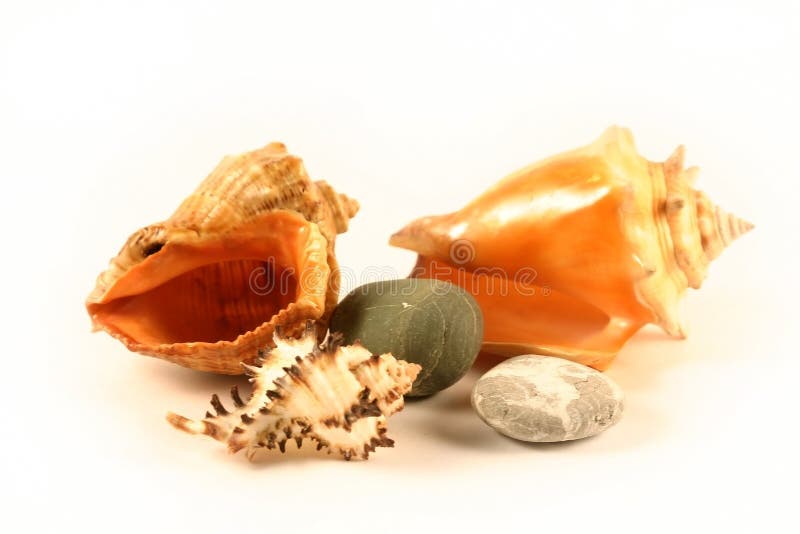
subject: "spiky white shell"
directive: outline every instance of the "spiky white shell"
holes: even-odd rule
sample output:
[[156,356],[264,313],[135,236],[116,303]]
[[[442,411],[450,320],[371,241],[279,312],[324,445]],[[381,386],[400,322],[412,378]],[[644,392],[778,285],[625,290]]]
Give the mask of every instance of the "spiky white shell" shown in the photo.
[[339,453],[347,460],[356,457],[366,458],[378,446],[393,447],[393,441],[386,436],[386,418],[404,407],[403,395],[409,391],[421,367],[395,358],[391,354],[373,355],[361,345],[342,346],[332,337],[321,348],[317,343],[313,328],[309,325],[304,336],[299,339],[282,338],[277,332],[274,339],[276,347],[265,354],[258,367],[247,366],[254,390],[247,402],[242,401],[235,386],[230,393],[236,408],[230,411],[224,407],[216,394],[210,399],[217,415],[207,412],[204,419],[196,421],[169,412],[166,419],[178,429],[194,434],[204,434],[227,444],[232,453],[245,448],[250,457],[260,448],[285,450],[286,441],[293,439],[299,448],[306,438],[317,442],[317,448]]

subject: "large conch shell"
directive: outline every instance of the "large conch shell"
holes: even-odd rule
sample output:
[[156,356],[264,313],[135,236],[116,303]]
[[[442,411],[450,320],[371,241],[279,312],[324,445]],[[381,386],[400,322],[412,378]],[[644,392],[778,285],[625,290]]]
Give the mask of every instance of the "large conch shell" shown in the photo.
[[678,317],[678,302],[687,287],[700,288],[710,262],[733,240],[753,226],[719,209],[701,192],[690,187],[699,169],[693,167],[684,169],[684,150],[681,146],[663,163],[650,162],[638,154],[629,130],[613,126],[591,145],[550,158],[511,174],[456,213],[418,219],[391,237],[390,243],[420,253],[413,276],[446,279],[461,285],[476,297],[485,316],[484,351],[506,355],[533,353],[560,356],[604,370],[627,340],[646,323],[656,323],[674,337],[686,336]]
[[250,459],[260,449],[278,449],[284,453],[287,441],[294,440],[299,449],[305,439],[316,442],[317,448],[340,454],[347,460],[366,457],[377,447],[392,447],[394,442],[386,436],[386,418],[404,407],[404,395],[408,392],[421,367],[395,358],[390,354],[374,355],[359,344],[342,346],[340,337],[329,336],[325,344],[319,347],[313,327],[309,324],[304,336],[299,339],[284,339],[277,332],[274,340],[275,348],[265,354],[256,367],[247,366],[254,391],[246,402],[242,400],[235,385],[230,392],[235,406],[230,412],[214,394],[210,402],[217,415],[207,412],[204,420],[192,420],[173,413],[167,414],[167,419],[174,427],[192,434],[202,434],[227,444],[229,451],[233,453],[245,449]]
[[337,193],[324,181],[311,182],[300,159],[287,153],[285,145],[275,142],[261,149],[225,158],[167,220],[135,231],[99,278],[85,305],[96,329],[103,329],[136,352],[162,358],[194,369],[229,374],[242,374],[241,362],[254,362],[259,350],[270,344],[275,327],[280,324],[288,335],[301,334],[307,320],[316,321],[321,335],[338,300],[339,271],[334,252],[335,235],[344,232],[358,208],[357,202]]

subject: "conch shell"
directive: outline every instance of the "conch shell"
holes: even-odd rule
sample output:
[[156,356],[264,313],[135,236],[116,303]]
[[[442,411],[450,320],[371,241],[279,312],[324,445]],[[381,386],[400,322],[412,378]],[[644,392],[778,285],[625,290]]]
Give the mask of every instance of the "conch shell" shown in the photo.
[[344,232],[358,209],[358,202],[335,192],[325,181],[311,181],[300,159],[287,153],[284,144],[274,142],[261,149],[225,158],[166,221],[145,227],[132,235],[99,278],[85,305],[96,329],[103,329],[124,343],[130,350],[164,359],[198,370],[229,374],[242,374],[241,362],[254,362],[259,350],[270,344],[275,327],[281,324],[287,335],[302,334],[306,320],[315,320],[322,335],[339,296],[339,271],[334,252],[335,235]]
[[563,357],[604,370],[627,340],[646,323],[656,323],[675,338],[686,336],[678,316],[678,302],[687,287],[700,288],[710,262],[733,240],[753,226],[721,210],[691,186],[698,171],[697,167],[684,168],[684,150],[681,145],[664,163],[651,162],[638,154],[629,130],[612,126],[594,144],[558,155],[509,175],[458,212],[416,220],[391,237],[390,244],[416,251],[420,255],[413,276],[447,279],[462,286],[475,296],[485,316],[484,351],[510,356],[532,352]]
[[245,404],[235,386],[230,392],[236,408],[229,411],[223,406],[216,394],[210,399],[217,415],[207,412],[203,420],[195,421],[173,413],[167,414],[167,419],[174,427],[192,434],[203,434],[227,444],[229,452],[235,453],[245,448],[250,459],[260,448],[285,450],[286,442],[293,439],[299,449],[305,439],[316,441],[317,448],[340,454],[347,460],[366,457],[379,446],[392,447],[394,442],[386,436],[386,418],[404,408],[404,398],[421,368],[417,365],[396,359],[390,354],[373,355],[361,345],[340,346],[341,338],[330,336],[322,348],[318,345],[313,327],[309,324],[301,339],[285,339],[276,333],[274,341],[275,347],[264,356],[257,367],[246,366],[251,375],[253,393]]

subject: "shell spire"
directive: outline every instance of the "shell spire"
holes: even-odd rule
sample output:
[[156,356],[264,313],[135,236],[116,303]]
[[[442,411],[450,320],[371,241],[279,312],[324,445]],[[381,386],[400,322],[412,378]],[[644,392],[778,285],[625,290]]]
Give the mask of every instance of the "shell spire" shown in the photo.
[[754,225],[726,212],[712,203],[704,193],[692,187],[699,173],[699,167],[684,168],[684,147],[680,145],[662,165],[666,189],[666,195],[664,211],[670,232],[675,260],[687,279],[688,286],[696,289],[700,287],[706,275],[709,263],[718,257],[725,248],[735,239],[752,229]]
[[167,413],[167,421],[176,428],[191,434],[202,434],[227,444],[232,454],[245,448],[250,459],[260,448],[285,450],[286,443],[292,439],[299,449],[305,440],[316,441],[317,449],[340,454],[344,459],[367,458],[376,447],[392,447],[394,442],[386,436],[387,417],[403,409],[405,396],[420,370],[420,366],[395,359],[391,354],[373,355],[361,345],[342,346],[340,337],[331,335],[324,345],[318,345],[314,327],[309,323],[303,336],[298,339],[284,338],[277,333],[274,340],[275,348],[265,354],[258,367],[247,366],[254,390],[247,401],[243,401],[236,386],[230,392],[235,407],[228,410],[215,393],[210,400],[215,414],[208,412],[203,420],[194,420],[172,413]]
[[696,196],[698,227],[704,252],[709,261],[717,258],[723,250],[735,240],[753,229],[755,225],[730,213],[711,203],[704,193],[696,191]]
[[348,229],[349,221],[360,210],[360,205],[356,200],[337,192],[325,181],[317,181],[316,184],[320,192],[330,208],[337,233],[343,233]]

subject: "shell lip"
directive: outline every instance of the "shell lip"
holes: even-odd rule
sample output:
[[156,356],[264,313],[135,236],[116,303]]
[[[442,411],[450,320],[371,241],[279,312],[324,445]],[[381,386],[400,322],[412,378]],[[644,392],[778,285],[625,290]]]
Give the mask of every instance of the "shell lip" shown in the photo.
[[[155,355],[206,351],[219,352],[242,343],[246,337],[270,337],[275,325],[290,316],[301,315],[314,319],[322,316],[330,271],[326,261],[327,241],[320,233],[319,227],[295,212],[276,210],[268,213],[272,225],[254,225],[193,240],[183,238],[171,240],[106,284],[102,274],[95,290],[87,297],[86,306],[93,323],[93,330],[104,330],[124,343],[130,350]],[[159,325],[150,324],[153,320],[148,310],[158,314],[157,307],[169,305],[153,295],[180,277],[209,266],[243,262],[242,270],[261,261],[272,262],[283,272],[291,271],[296,280],[295,285],[274,287],[285,294],[278,295],[274,311],[266,314],[261,321],[235,335],[219,339],[159,339]],[[253,270],[249,277],[243,276],[237,282],[247,284],[239,291],[256,293],[260,288],[253,285]],[[270,228],[267,236],[259,228]],[[186,308],[189,314],[193,313],[191,303]]]

